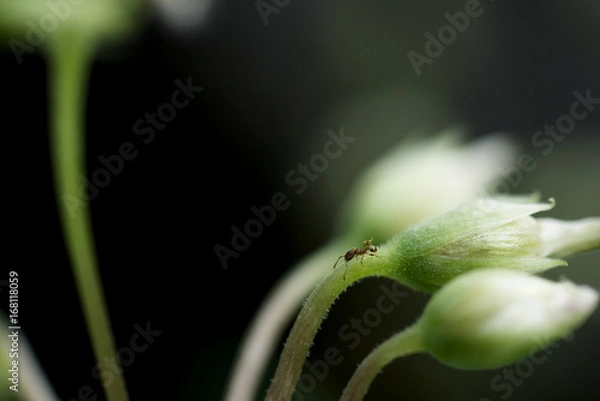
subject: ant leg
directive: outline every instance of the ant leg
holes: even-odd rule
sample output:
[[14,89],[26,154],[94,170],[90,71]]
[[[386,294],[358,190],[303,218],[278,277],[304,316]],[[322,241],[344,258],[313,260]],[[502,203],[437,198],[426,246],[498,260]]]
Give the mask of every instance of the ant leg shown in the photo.
[[368,253],[369,256],[373,256],[378,258],[382,260],[384,259],[378,255],[374,253]]
[[344,257],[344,255],[343,255],[338,258],[333,266],[333,269],[335,269],[340,259]]
[[348,268],[348,264],[346,260],[346,265],[345,263],[346,267],[343,275],[343,280],[347,280],[346,279]]

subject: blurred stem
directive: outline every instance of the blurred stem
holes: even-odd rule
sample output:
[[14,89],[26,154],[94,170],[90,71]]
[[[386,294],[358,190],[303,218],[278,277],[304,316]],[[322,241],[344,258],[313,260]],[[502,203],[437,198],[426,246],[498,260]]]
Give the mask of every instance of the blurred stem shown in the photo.
[[260,306],[258,314],[253,320],[240,348],[227,390],[225,401],[251,401],[255,396],[262,377],[269,361],[279,343],[280,337],[300,307],[303,301],[310,292],[332,269],[333,262],[345,248],[343,244],[349,242],[339,239],[330,242],[319,250],[303,260],[296,266],[277,283]]
[[[80,32],[59,31],[54,33],[49,44],[49,76],[50,90],[51,148],[55,186],[59,215],[74,276],[88,331],[97,363],[107,358],[118,361],[100,277],[98,271],[92,232],[89,204],[78,197],[78,178],[85,175],[85,151],[84,132],[85,98],[87,83],[93,52],[93,42],[85,35]],[[105,387],[106,396],[109,401],[127,401],[128,397],[124,381],[120,372],[116,372],[114,380],[110,386]]]
[[332,304],[342,292],[359,279],[371,276],[380,276],[395,278],[390,271],[390,266],[387,261],[391,254],[385,251],[391,249],[382,247],[379,258],[373,256],[364,258],[364,266],[354,259],[350,262],[346,280],[343,279],[345,266],[342,264],[323,279],[308,297],[294,324],[283,351],[273,380],[266,397],[266,401],[289,401],[292,397],[310,347],[317,331]]
[[414,353],[423,351],[423,346],[421,340],[421,335],[418,323],[398,333],[387,340],[372,351],[362,362],[352,376],[341,397],[340,401],[362,401],[374,379],[383,368],[395,359]]

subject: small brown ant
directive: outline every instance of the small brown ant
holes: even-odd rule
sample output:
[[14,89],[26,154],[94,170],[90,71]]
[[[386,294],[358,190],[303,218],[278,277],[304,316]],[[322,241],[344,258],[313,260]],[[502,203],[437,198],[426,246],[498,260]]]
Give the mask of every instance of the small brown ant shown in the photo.
[[346,268],[344,272],[343,279],[346,280],[346,276],[348,269],[348,262],[354,258],[360,256],[360,262],[364,267],[363,260],[365,255],[374,256],[382,259],[374,253],[378,251],[378,247],[371,244],[372,238],[364,241],[363,244],[364,247],[362,249],[354,247],[349,250],[343,255],[340,256],[336,261],[333,267],[335,269],[340,259],[344,258],[345,262]]

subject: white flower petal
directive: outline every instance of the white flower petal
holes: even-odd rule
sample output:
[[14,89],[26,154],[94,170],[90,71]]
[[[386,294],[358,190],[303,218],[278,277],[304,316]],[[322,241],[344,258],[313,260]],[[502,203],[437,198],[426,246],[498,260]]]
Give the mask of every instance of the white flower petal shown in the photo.
[[540,228],[541,252],[542,256],[561,258],[574,254],[595,249],[600,249],[600,217],[593,217],[575,221],[564,221],[548,218],[537,219]]

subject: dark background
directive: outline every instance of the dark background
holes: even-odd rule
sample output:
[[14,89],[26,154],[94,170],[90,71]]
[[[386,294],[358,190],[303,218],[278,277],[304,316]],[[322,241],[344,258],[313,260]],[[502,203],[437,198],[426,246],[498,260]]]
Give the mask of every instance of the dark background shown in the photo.
[[[98,258],[117,345],[126,346],[134,332],[133,325],[147,323],[164,333],[124,371],[132,399],[216,400],[221,397],[238,342],[261,300],[284,271],[331,237],[336,213],[354,178],[387,148],[415,130],[431,134],[454,124],[465,124],[471,137],[506,129],[530,152],[532,134],[568,111],[575,90],[600,96],[599,6],[594,2],[483,2],[484,12],[417,77],[406,55],[410,49],[423,54],[426,31],[435,32],[446,23],[443,13],[463,10],[465,2],[328,2],[294,0],[264,25],[252,1],[213,4],[201,26],[181,27],[154,10],[138,35],[122,43],[102,48],[93,65],[88,93],[87,138],[88,172],[101,167],[98,156],[115,154],[123,141],[132,141],[140,152],[91,203]],[[7,48],[1,56],[6,172],[6,216],[17,221],[7,231],[6,268],[20,272],[21,323],[61,401],[74,398],[81,385],[102,388],[90,374],[94,363],[60,229],[52,180],[48,142],[46,66],[40,50],[19,65]],[[515,191],[538,189],[559,200],[554,217],[574,218],[600,214],[598,185],[600,174],[599,109],[591,113]],[[322,148],[326,131],[343,127],[348,135],[361,138],[361,144],[333,163],[259,238],[224,270],[212,250],[215,244],[229,245],[232,225],[241,225],[251,216],[250,207],[267,204],[274,193],[286,189],[285,174]],[[497,372],[460,372],[441,365],[424,355],[391,365],[375,383],[367,399],[501,399],[488,385]],[[596,344],[600,318],[597,312],[573,342],[563,347],[516,390],[510,399],[598,399],[599,349]],[[417,318],[428,297],[415,293],[406,304],[334,372],[313,396],[336,399],[355,366],[374,344]],[[170,99],[176,80],[188,80],[205,89],[147,146],[131,130],[134,122]],[[317,338],[316,356],[335,341],[336,327],[375,302],[380,281],[372,280],[350,290]],[[598,252],[573,260],[569,278],[599,286]]]

